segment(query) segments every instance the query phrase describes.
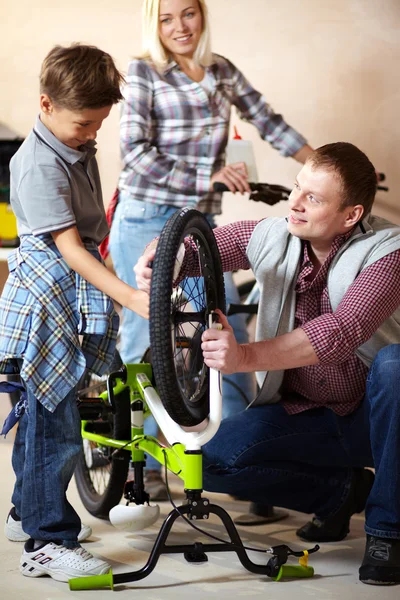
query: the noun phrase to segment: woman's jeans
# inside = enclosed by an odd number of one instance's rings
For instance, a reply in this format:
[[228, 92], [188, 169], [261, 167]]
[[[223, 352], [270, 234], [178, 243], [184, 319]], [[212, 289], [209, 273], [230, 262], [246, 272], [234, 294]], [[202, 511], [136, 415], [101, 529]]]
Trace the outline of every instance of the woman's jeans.
[[[110, 250], [115, 271], [119, 277], [133, 287], [137, 287], [136, 278], [133, 268], [145, 249], [146, 245], [159, 235], [165, 223], [178, 209], [169, 205], [157, 205], [135, 200], [125, 192], [121, 191], [119, 200], [113, 220], [110, 237]], [[125, 363], [138, 363], [149, 345], [149, 327], [147, 321], [131, 311], [124, 309], [122, 319], [120, 352], [122, 359]], [[254, 375], [247, 373], [239, 373], [224, 378], [223, 393], [223, 417], [242, 411], [255, 396], [255, 384]], [[246, 343], [248, 339], [245, 315], [236, 315], [228, 319], [234, 330], [236, 338], [239, 343]], [[226, 299], [227, 303], [239, 303], [239, 297], [231, 272], [224, 275]], [[149, 417], [145, 422], [145, 433], [156, 436], [158, 428], [153, 418]], [[148, 455], [146, 463], [147, 469], [160, 469], [159, 463]]]
[[12, 501], [18, 515], [22, 520], [22, 529], [34, 540], [52, 541], [68, 547], [78, 546], [77, 537], [81, 528], [81, 520], [66, 498], [66, 492], [74, 471], [82, 448], [81, 429], [81, 421], [77, 406], [75, 390], [71, 391], [60, 403], [53, 413], [42, 406], [28, 389], [28, 410], [20, 419], [13, 448], [12, 463], [16, 478]]
[[348, 495], [353, 468], [375, 467], [376, 477], [367, 502], [365, 531], [374, 536], [400, 539], [400, 344], [384, 347], [377, 355], [369, 371], [365, 396], [360, 406], [350, 415], [340, 417], [327, 408], [317, 408], [293, 415], [288, 415], [281, 404], [267, 405], [251, 408], [222, 422], [217, 434], [204, 448], [204, 490], [223, 492], [251, 501], [288, 508], [326, 518], [338, 510]]

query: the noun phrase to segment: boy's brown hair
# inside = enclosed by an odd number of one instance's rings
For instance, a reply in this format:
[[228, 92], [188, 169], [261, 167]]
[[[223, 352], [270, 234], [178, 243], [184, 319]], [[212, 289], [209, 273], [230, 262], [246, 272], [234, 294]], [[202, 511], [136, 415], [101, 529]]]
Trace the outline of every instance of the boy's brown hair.
[[322, 146], [313, 151], [309, 156], [306, 161], [314, 170], [319, 168], [334, 171], [341, 181], [342, 191], [342, 200], [341, 209], [359, 204], [364, 207], [364, 217], [370, 213], [375, 197], [377, 186], [377, 178], [375, 169], [373, 165], [366, 155], [358, 148], [352, 144], [347, 142], [337, 142]]
[[98, 109], [118, 103], [122, 99], [121, 88], [125, 80], [116, 67], [112, 57], [107, 53], [94, 46], [84, 45], [75, 43], [68, 47], [56, 46], [49, 52], [42, 64], [40, 75], [40, 93], [47, 94], [56, 106], [74, 111], [89, 109]]

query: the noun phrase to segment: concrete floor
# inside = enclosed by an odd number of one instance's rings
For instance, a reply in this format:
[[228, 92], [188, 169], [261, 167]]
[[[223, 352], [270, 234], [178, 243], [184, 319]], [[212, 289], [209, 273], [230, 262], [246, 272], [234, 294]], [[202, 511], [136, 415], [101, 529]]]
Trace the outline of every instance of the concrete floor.
[[[153, 572], [143, 580], [116, 586], [114, 592], [110, 590], [70, 592], [67, 584], [57, 582], [47, 577], [31, 579], [22, 576], [18, 569], [22, 544], [10, 542], [0, 534], [0, 600], [61, 600], [66, 598], [80, 600], [104, 600], [116, 593], [119, 600], [138, 598], [142, 600], [174, 600], [188, 597], [192, 600], [245, 598], [269, 600], [286, 600], [332, 599], [351, 600], [355, 598], [389, 600], [399, 598], [400, 586], [386, 588], [364, 585], [358, 581], [358, 568], [363, 555], [364, 545], [363, 516], [358, 515], [352, 518], [351, 532], [347, 539], [339, 543], [324, 544], [319, 552], [311, 557], [310, 562], [315, 568], [314, 578], [275, 582], [268, 578], [247, 572], [239, 562], [234, 552], [210, 553], [208, 562], [198, 565], [188, 564], [180, 554], [162, 556]], [[162, 518], [148, 530], [134, 534], [123, 533], [115, 529], [107, 522], [96, 519], [84, 510], [73, 482], [70, 491], [70, 498], [84, 522], [93, 527], [93, 534], [90, 540], [84, 544], [85, 548], [111, 562], [114, 574], [140, 569], [145, 563], [162, 522]], [[244, 544], [264, 548], [284, 543], [296, 549], [304, 549], [303, 543], [295, 536], [295, 529], [304, 522], [305, 516], [292, 511], [287, 519], [274, 524], [248, 528], [240, 527], [239, 531]], [[12, 435], [0, 441], [0, 471], [2, 475], [0, 490], [0, 513], [4, 520], [8, 514], [14, 478], [11, 466]], [[191, 543], [196, 540], [207, 542], [206, 538], [199, 536], [180, 519], [175, 522], [168, 543]], [[247, 503], [234, 501], [227, 496], [206, 494], [214, 503], [222, 505], [234, 517], [246, 511]], [[224, 536], [224, 529], [217, 520], [212, 519], [200, 525], [216, 535]], [[177, 504], [182, 494], [179, 480], [171, 480]], [[1, 396], [0, 417], [1, 422], [8, 409], [7, 396]], [[256, 562], [265, 562], [264, 554], [250, 553], [250, 557]], [[167, 516], [171, 506], [165, 501], [161, 506], [162, 516]]]

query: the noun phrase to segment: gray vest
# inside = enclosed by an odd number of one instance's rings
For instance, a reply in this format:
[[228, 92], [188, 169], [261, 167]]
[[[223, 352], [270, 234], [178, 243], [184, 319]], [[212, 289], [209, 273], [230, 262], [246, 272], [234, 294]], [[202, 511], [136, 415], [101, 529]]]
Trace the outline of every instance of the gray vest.
[[[295, 287], [298, 275], [302, 253], [301, 240], [288, 232], [286, 218], [269, 218], [260, 222], [255, 228], [249, 242], [246, 252], [260, 289], [260, 297], [256, 333], [256, 341], [272, 338], [294, 330], [296, 299]], [[327, 282], [331, 308], [335, 311], [348, 288], [361, 271], [386, 255], [400, 248], [400, 227], [381, 218], [370, 215], [356, 227], [353, 233], [338, 251], [329, 268]], [[377, 352], [386, 345], [400, 342], [400, 307], [383, 323], [370, 339], [356, 350], [356, 354], [366, 366], [370, 366]], [[257, 372], [257, 381], [262, 390], [253, 403], [258, 404], [274, 403], [280, 400], [279, 391], [282, 383], [284, 371]]]

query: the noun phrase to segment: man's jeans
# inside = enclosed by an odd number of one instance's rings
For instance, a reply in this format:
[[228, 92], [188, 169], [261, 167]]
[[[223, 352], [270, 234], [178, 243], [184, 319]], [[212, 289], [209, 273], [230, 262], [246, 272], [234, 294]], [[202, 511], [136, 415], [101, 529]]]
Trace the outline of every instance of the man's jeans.
[[295, 415], [288, 415], [281, 404], [255, 407], [223, 421], [217, 434], [204, 448], [204, 490], [223, 492], [251, 501], [284, 507], [325, 518], [335, 513], [347, 497], [353, 467], [375, 467], [376, 478], [366, 505], [366, 532], [375, 536], [400, 539], [400, 345], [392, 345], [384, 348], [378, 353], [369, 371], [365, 398], [358, 409], [348, 416], [338, 416], [329, 409], [317, 408]]
[[12, 501], [17, 513], [21, 517], [23, 530], [35, 540], [52, 541], [60, 543], [68, 547], [78, 546], [77, 537], [81, 527], [81, 520], [66, 498], [66, 492], [76, 466], [82, 446], [81, 431], [81, 422], [76, 402], [76, 394], [74, 389], [62, 400], [53, 413], [44, 408], [28, 390], [28, 412], [23, 415], [19, 423], [13, 450], [12, 463], [16, 478]]
[[[148, 243], [158, 236], [167, 220], [176, 212], [177, 208], [169, 205], [158, 205], [135, 200], [125, 192], [121, 191], [110, 234], [110, 249], [114, 267], [117, 274], [121, 279], [133, 287], [137, 288], [136, 277], [133, 268]], [[138, 363], [149, 345], [149, 331], [148, 322], [132, 311], [124, 309], [121, 330], [121, 342], [120, 351], [122, 359], [125, 363]], [[238, 373], [224, 378], [223, 393], [223, 418], [243, 410], [255, 395], [255, 383], [254, 376], [249, 373]], [[248, 338], [245, 315], [236, 315], [228, 319], [234, 330], [236, 338], [240, 343], [248, 343]], [[227, 303], [240, 303], [237, 290], [230, 273], [226, 273], [224, 278], [226, 298]], [[145, 422], [145, 434], [157, 436], [158, 427], [153, 418], [149, 417]], [[159, 463], [148, 455], [146, 463], [147, 469], [160, 469]]]

